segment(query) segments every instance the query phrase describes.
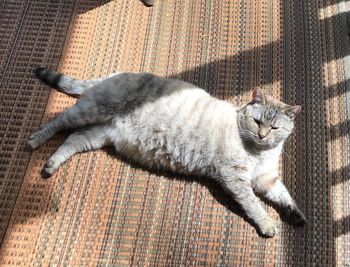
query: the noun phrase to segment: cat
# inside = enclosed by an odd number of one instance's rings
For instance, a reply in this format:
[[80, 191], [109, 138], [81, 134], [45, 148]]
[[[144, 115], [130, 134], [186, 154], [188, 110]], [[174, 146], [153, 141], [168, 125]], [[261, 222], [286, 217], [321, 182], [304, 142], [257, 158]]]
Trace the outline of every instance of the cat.
[[278, 229], [276, 222], [271, 218], [261, 204], [256, 194], [264, 197], [282, 212], [292, 225], [301, 226], [307, 222], [305, 216], [300, 210], [279, 177], [278, 172], [279, 158], [285, 141], [293, 131], [295, 118], [302, 108], [298, 105], [292, 106], [277, 100], [266, 94], [259, 88], [253, 89], [251, 101], [240, 107], [235, 106], [228, 102], [212, 97], [204, 90], [184, 81], [159, 77], [150, 73], [130, 73], [126, 72], [116, 73], [106, 78], [84, 81], [78, 80], [46, 68], [39, 67], [35, 69], [36, 76], [42, 81], [68, 95], [79, 97], [77, 103], [60, 114], [30, 136], [27, 145], [32, 149], [36, 149], [61, 130], [76, 129], [49, 159], [43, 169], [43, 176], [48, 178], [66, 161], [76, 153], [99, 149], [106, 146], [113, 146], [117, 152], [149, 169], [170, 171], [174, 173], [211, 179], [219, 183], [242, 208], [263, 237], [273, 237]]

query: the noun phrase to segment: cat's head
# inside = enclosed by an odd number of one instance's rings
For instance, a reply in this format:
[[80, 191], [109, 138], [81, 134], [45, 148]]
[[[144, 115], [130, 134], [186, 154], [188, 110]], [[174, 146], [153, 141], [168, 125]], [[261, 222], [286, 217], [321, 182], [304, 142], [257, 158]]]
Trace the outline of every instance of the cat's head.
[[301, 106], [298, 105], [294, 106], [288, 105], [265, 94], [263, 92], [260, 88], [255, 88], [252, 94], [252, 98], [250, 102], [242, 107], [238, 112], [239, 128], [240, 135], [243, 141], [251, 144], [260, 149], [266, 149], [273, 148], [288, 138], [288, 136], [292, 133], [294, 126], [294, 122], [295, 116], [301, 111]]

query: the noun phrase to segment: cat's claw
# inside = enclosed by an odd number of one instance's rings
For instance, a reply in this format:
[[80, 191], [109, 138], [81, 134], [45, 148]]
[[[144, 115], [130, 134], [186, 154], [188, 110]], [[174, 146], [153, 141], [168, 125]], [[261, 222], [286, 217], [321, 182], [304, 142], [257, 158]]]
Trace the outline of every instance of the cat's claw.
[[268, 216], [258, 225], [260, 234], [264, 237], [270, 238], [271, 237], [276, 236], [274, 235], [278, 233], [278, 227], [276, 223], [272, 218]]

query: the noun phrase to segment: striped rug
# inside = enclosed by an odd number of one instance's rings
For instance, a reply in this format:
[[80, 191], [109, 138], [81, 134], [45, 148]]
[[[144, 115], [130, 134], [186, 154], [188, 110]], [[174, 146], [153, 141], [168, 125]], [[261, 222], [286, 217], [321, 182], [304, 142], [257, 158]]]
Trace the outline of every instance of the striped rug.
[[[349, 1], [326, 0], [294, 1], [270, 0], [156, 0], [154, 7], [146, 7], [140, 0], [58, 0], [5, 0], [0, 3], [0, 266], [319, 266], [350, 266], [350, 214], [349, 123], [350, 105], [349, 80], [350, 74], [348, 28]], [[297, 128], [285, 148], [281, 173], [288, 188], [308, 218], [307, 227], [296, 229], [281, 222], [280, 232], [275, 238], [265, 239], [258, 237], [253, 227], [242, 219], [219, 189], [209, 185], [151, 174], [119, 161], [110, 151], [104, 150], [76, 155], [49, 180], [42, 180], [39, 175], [43, 164], [64, 139], [64, 135], [58, 135], [37, 151], [29, 153], [24, 146], [28, 136], [42, 124], [73, 104], [75, 100], [49, 88], [36, 80], [31, 72], [38, 65], [49, 67], [79, 78], [103, 77], [115, 71], [149, 71], [165, 77], [177, 77], [197, 84], [215, 96], [239, 105], [249, 99], [251, 89], [258, 85], [271, 94], [289, 103], [302, 104], [303, 110], [297, 121]], [[281, 221], [272, 208], [266, 207], [274, 218]]]

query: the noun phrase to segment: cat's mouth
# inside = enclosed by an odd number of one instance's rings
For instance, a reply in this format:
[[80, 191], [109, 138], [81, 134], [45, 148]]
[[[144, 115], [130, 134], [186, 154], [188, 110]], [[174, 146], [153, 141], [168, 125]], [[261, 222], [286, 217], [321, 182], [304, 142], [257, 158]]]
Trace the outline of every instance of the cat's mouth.
[[260, 138], [257, 133], [254, 133], [249, 131], [249, 133], [246, 132], [248, 131], [244, 131], [240, 133], [241, 139], [241, 140], [246, 143], [249, 143], [260, 149], [267, 150], [265, 149], [270, 149], [276, 147], [278, 144], [275, 139], [270, 137]]
[[257, 135], [255, 136], [255, 140], [258, 144], [265, 145], [272, 145], [276, 142], [275, 141], [273, 138], [267, 137], [266, 137], [262, 139]]
[[267, 137], [263, 138], [264, 139], [260, 138], [257, 134], [254, 135], [254, 139], [253, 141], [258, 144], [261, 145], [268, 145], [273, 143], [273, 140]]
[[269, 137], [262, 139], [260, 139], [257, 135], [254, 139], [255, 146], [260, 149], [265, 150], [272, 149], [278, 146], [279, 142], [277, 141], [273, 138]]

